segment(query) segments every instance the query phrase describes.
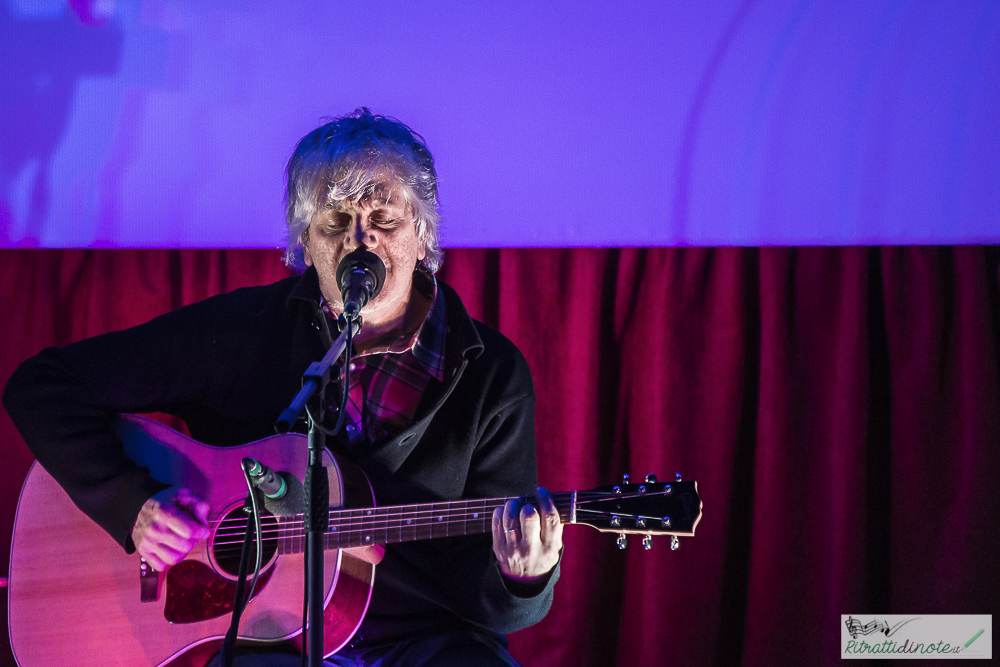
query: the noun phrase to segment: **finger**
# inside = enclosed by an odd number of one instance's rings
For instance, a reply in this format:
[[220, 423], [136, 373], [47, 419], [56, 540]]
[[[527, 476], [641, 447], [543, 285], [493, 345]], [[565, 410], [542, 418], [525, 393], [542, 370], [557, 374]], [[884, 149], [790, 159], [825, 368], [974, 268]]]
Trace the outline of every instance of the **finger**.
[[505, 504], [503, 510], [503, 526], [506, 531], [515, 530], [519, 528], [519, 511], [521, 503], [518, 499], [510, 499]]
[[186, 555], [188, 551], [180, 551], [162, 544], [156, 546], [150, 551], [163, 565], [161, 569], [165, 569], [181, 561]]
[[137, 550], [142, 557], [146, 559], [147, 563], [156, 570], [163, 571], [167, 569], [172, 565], [178, 562], [183, 558], [183, 554], [162, 544], [146, 541], [141, 547], [137, 547]]
[[143, 550], [139, 550], [140, 554], [153, 569], [157, 571], [164, 571], [170, 566], [162, 560], [159, 556], [152, 552], [144, 552]]
[[504, 544], [506, 540], [504, 536], [503, 519], [503, 508], [498, 507], [493, 511], [492, 530], [494, 541], [495, 550], [500, 545]]
[[199, 499], [195, 499], [195, 504], [193, 508], [194, 512], [194, 515], [205, 528], [207, 534], [208, 526], [208, 518], [210, 510], [210, 506], [208, 502]]
[[184, 537], [173, 530], [167, 525], [158, 521], [147, 532], [145, 538], [151, 549], [169, 549], [170, 551], [188, 553], [198, 541], [190, 537]]
[[539, 487], [536, 491], [536, 498], [542, 518], [540, 538], [545, 546], [550, 544], [558, 537], [561, 543], [562, 525], [559, 512], [555, 504], [551, 493], [544, 487]]
[[521, 540], [525, 545], [529, 546], [540, 543], [540, 538], [541, 520], [537, 511], [532, 504], [526, 504], [520, 509]]
[[516, 543], [518, 539], [520, 526], [519, 509], [521, 504], [518, 499], [511, 499], [506, 502], [503, 509], [503, 525], [505, 536], [505, 541], [509, 543]]
[[181, 508], [172, 506], [166, 506], [161, 509], [159, 521], [164, 527], [178, 536], [186, 540], [195, 540], [199, 539], [205, 531], [206, 526], [196, 518], [189, 514]]
[[175, 504], [186, 514], [200, 525], [202, 529], [193, 531], [192, 535], [198, 539], [206, 537], [208, 533], [208, 516], [210, 509], [210, 505], [196, 496], [186, 489], [181, 489], [176, 497]]

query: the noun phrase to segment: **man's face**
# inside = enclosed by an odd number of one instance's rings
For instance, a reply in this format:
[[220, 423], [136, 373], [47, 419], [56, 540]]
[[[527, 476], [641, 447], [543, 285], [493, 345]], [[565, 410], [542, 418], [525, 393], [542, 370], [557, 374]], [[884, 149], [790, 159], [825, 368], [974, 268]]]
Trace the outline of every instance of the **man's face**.
[[335, 312], [341, 312], [343, 307], [341, 294], [336, 281], [336, 271], [342, 258], [362, 245], [380, 257], [386, 266], [386, 279], [380, 294], [363, 309], [364, 320], [374, 325], [387, 323], [403, 314], [409, 299], [413, 272], [417, 262], [424, 258], [424, 249], [417, 237], [413, 211], [397, 188], [380, 185], [375, 188], [373, 193], [357, 202], [346, 200], [321, 205], [311, 219], [307, 236], [304, 240], [304, 260], [307, 265], [316, 267], [322, 293]]

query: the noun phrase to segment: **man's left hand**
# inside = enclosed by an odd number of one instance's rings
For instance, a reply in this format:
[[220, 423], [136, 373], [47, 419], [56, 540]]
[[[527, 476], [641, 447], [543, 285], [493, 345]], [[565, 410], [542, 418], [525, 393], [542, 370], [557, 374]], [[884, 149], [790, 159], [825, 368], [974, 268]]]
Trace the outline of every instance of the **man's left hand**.
[[503, 574], [511, 579], [524, 583], [534, 583], [550, 572], [558, 562], [562, 543], [562, 524], [551, 494], [546, 488], [538, 487], [536, 494], [538, 507], [513, 499], [494, 511], [492, 526], [493, 548]]

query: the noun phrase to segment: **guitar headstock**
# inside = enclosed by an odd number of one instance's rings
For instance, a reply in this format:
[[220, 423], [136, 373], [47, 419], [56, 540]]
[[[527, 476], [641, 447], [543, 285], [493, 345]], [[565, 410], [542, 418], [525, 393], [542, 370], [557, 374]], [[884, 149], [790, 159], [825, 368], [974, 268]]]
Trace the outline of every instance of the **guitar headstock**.
[[600, 486], [590, 490], [577, 492], [573, 522], [591, 526], [602, 532], [619, 533], [618, 547], [625, 548], [627, 534], [644, 534], [643, 547], [650, 549], [652, 535], [672, 535], [671, 548], [676, 549], [678, 545], [677, 536], [693, 536], [702, 515], [702, 505], [695, 481], [681, 481], [681, 476], [677, 473], [676, 480], [668, 483], [659, 482], [655, 475], [648, 475], [643, 483], [630, 483], [626, 474], [621, 484]]

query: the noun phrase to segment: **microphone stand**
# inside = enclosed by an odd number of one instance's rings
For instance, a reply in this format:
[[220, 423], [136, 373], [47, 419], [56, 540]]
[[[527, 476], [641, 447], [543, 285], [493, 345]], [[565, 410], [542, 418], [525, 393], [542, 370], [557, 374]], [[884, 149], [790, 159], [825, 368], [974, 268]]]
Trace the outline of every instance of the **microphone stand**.
[[[303, 630], [303, 651], [307, 658], [309, 667], [322, 667], [323, 657], [324, 546], [329, 520], [329, 480], [323, 461], [327, 433], [334, 435], [323, 426], [325, 408], [323, 399], [331, 379], [331, 368], [346, 348], [349, 340], [360, 331], [361, 325], [355, 310], [352, 317], [345, 317], [347, 324], [321, 361], [312, 363], [303, 376], [303, 386], [291, 404], [281, 415], [275, 425], [276, 431], [286, 434], [297, 421], [303, 409], [307, 412], [309, 425], [308, 438], [308, 463], [305, 482], [306, 497], [304, 523], [306, 530], [305, 576], [307, 623]], [[339, 375], [334, 381], [339, 382]]]

